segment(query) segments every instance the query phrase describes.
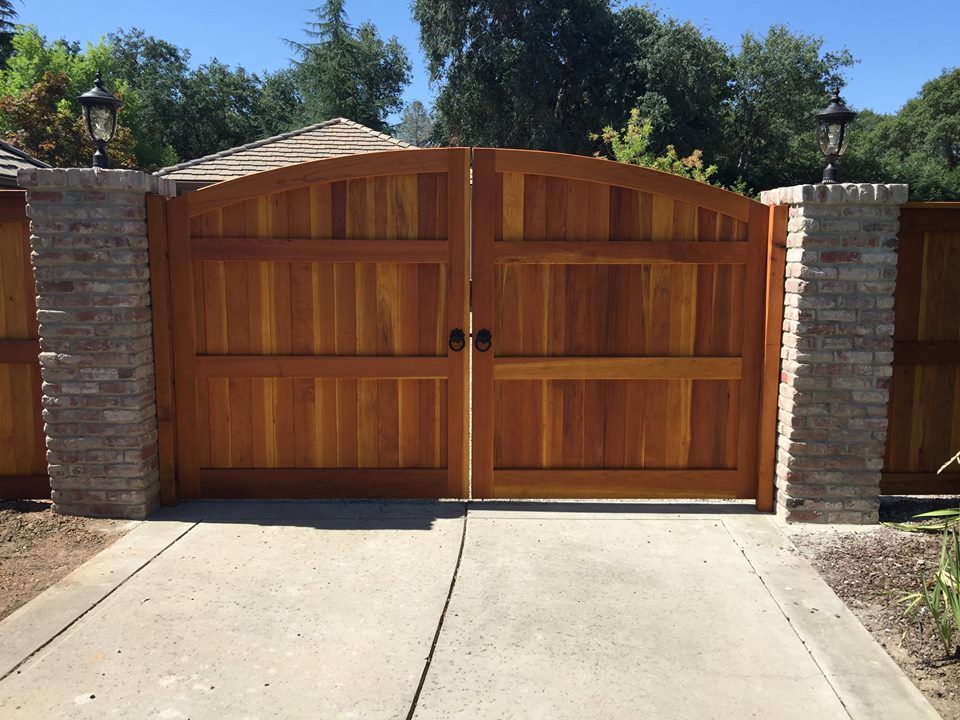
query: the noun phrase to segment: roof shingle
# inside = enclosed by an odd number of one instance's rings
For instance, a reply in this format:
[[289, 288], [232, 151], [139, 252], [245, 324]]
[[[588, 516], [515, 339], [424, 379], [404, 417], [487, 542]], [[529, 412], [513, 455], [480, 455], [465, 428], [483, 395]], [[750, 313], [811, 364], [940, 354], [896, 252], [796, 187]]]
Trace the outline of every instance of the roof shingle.
[[6, 142], [0, 141], [0, 178], [4, 185], [17, 186], [17, 174], [20, 169], [27, 168], [45, 168], [50, 167], [48, 164], [33, 157]]
[[326, 158], [360, 153], [413, 148], [410, 144], [345, 118], [334, 118], [328, 121], [237, 147], [214, 154], [161, 169], [156, 174], [179, 182], [208, 183], [218, 182], [280, 167]]

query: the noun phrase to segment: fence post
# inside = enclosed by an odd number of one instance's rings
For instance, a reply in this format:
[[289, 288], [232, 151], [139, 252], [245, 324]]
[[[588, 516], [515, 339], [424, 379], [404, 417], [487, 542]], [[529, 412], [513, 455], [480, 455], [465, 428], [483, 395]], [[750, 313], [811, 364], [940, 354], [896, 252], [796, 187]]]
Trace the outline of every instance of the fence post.
[[158, 504], [158, 470], [155, 384], [146, 217], [146, 195], [152, 193], [173, 194], [173, 183], [138, 171], [90, 169], [32, 169], [19, 172], [19, 184], [27, 190], [27, 212], [31, 219], [31, 243], [36, 285], [47, 458], [55, 511], [62, 513], [134, 518], [145, 518]]
[[789, 206], [777, 444], [776, 480], [778, 513], [788, 521], [854, 523], [877, 523], [887, 424], [887, 408], [893, 357], [894, 301], [900, 205], [907, 201], [907, 185], [896, 184], [797, 185], [763, 192], [763, 203]]

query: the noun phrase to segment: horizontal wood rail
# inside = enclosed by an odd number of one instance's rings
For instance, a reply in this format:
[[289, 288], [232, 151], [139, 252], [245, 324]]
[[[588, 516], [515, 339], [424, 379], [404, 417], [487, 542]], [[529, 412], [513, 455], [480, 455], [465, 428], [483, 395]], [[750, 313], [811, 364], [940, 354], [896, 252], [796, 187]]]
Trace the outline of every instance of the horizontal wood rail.
[[286, 378], [341, 378], [420, 379], [445, 378], [449, 374], [448, 357], [372, 356], [334, 356], [246, 355], [204, 355], [196, 357], [196, 377], [263, 377]]
[[742, 473], [733, 469], [698, 469], [686, 470], [642, 469], [613, 470], [545, 469], [494, 469], [493, 474], [493, 497], [498, 498], [675, 498], [712, 498], [747, 499], [755, 497], [755, 478], [744, 478]]
[[917, 208], [912, 209], [908, 206], [901, 211], [900, 226], [901, 233], [920, 232], [956, 232], [957, 225], [960, 220], [960, 206], [952, 207], [944, 207], [932, 202], [929, 207], [921, 209]]
[[25, 205], [25, 190], [2, 190], [0, 193], [0, 223], [7, 222], [27, 222], [29, 219], [26, 214]]
[[894, 365], [960, 365], [960, 341], [935, 341], [915, 342], [902, 341], [894, 343]]
[[738, 357], [556, 357], [550, 358], [528, 357], [496, 357], [494, 361], [494, 378], [498, 380], [552, 380], [585, 379], [619, 380], [678, 379], [714, 380], [739, 380], [742, 376], [742, 360]]
[[39, 340], [35, 339], [0, 339], [0, 364], [30, 364], [37, 363], [40, 350]]
[[449, 259], [449, 246], [446, 240], [360, 240], [350, 239], [195, 237], [191, 239], [193, 261], [304, 261], [329, 262], [447, 263]]
[[748, 247], [746, 242], [649, 241], [499, 241], [494, 243], [494, 258], [497, 263], [550, 264], [718, 264], [738, 265], [747, 263]]
[[447, 497], [447, 468], [410, 469], [380, 468], [282, 468], [278, 469], [220, 468], [201, 468], [199, 472], [200, 491], [202, 497], [214, 499], [265, 499], [280, 498], [299, 499], [322, 498], [407, 498], [427, 499]]
[[34, 475], [18, 475], [6, 476], [0, 475], [0, 500], [47, 499], [51, 496], [50, 478], [46, 475], [36, 474]]
[[938, 475], [934, 472], [884, 472], [881, 476], [880, 488], [882, 494], [924, 495], [939, 494], [955, 494], [960, 493], [960, 472], [945, 472]]
[[496, 172], [510, 172], [550, 176], [613, 185], [670, 197], [745, 221], [749, 220], [750, 208], [761, 205], [750, 198], [713, 186], [668, 173], [603, 159], [539, 151], [498, 149], [494, 151]]

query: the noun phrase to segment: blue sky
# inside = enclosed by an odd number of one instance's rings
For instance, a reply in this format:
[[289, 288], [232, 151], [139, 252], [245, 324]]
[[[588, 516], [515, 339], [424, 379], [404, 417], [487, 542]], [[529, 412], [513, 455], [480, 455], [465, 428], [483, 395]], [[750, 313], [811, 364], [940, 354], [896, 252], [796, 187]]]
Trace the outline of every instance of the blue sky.
[[[651, 3], [665, 14], [695, 23], [722, 42], [736, 47], [744, 30], [763, 34], [772, 23], [785, 23], [795, 31], [824, 37], [827, 49], [847, 47], [860, 62], [850, 70], [844, 97], [853, 106], [891, 113], [917, 93], [922, 83], [938, 75], [943, 68], [960, 65], [955, 29], [960, 25], [960, 2], [873, 0], [867, 3], [846, 0], [802, 2], [675, 0]], [[96, 4], [79, 0], [25, 0], [16, 4], [21, 22], [34, 23], [48, 38], [61, 37], [90, 42], [118, 27], [137, 27], [191, 50], [193, 65], [215, 57], [230, 64], [241, 64], [251, 71], [275, 70], [287, 64], [291, 54], [282, 38], [299, 38], [309, 8], [320, 0], [155, 0], [108, 0]], [[347, 0], [347, 10], [354, 25], [370, 18], [384, 36], [395, 34], [406, 47], [414, 64], [413, 81], [405, 93], [406, 100], [420, 99], [429, 102], [432, 94], [408, 0]]]

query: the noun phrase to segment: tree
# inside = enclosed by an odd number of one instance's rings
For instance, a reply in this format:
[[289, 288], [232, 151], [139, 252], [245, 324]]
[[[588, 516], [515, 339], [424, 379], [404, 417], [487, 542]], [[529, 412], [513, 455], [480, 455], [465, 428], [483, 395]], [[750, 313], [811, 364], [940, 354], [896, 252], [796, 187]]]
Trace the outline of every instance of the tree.
[[186, 75], [182, 87], [182, 97], [177, 116], [172, 125], [174, 148], [179, 157], [187, 159], [197, 158], [250, 142], [262, 136], [256, 115], [260, 86], [260, 78], [241, 67], [231, 68], [215, 58]]
[[111, 75], [125, 83], [128, 89], [125, 108], [125, 122], [135, 131], [137, 160], [140, 167], [153, 170], [178, 162], [180, 157], [176, 149], [180, 144], [176, 136], [181, 117], [184, 86], [188, 72], [189, 52], [170, 43], [145, 34], [142, 30], [134, 28], [128, 31], [120, 29], [108, 36], [111, 53]]
[[373, 25], [367, 21], [357, 29], [349, 25], [344, 6], [346, 0], [326, 0], [325, 4], [312, 10], [316, 18], [305, 25], [306, 42], [288, 41], [298, 54], [297, 73], [307, 116], [316, 121], [341, 116], [382, 131], [387, 129], [387, 118], [390, 113], [400, 110], [402, 89], [410, 82], [411, 65], [405, 51], [395, 36], [384, 42]]
[[705, 166], [703, 160], [703, 151], [695, 148], [687, 157], [680, 157], [674, 145], [668, 145], [664, 154], [659, 154], [653, 149], [652, 142], [654, 127], [649, 118], [642, 118], [639, 109], [635, 108], [631, 110], [626, 127], [619, 131], [610, 126], [605, 127], [601, 133], [591, 136], [596, 140], [601, 140], [616, 161], [650, 168], [706, 183], [712, 183], [712, 179], [718, 170], [716, 165]]
[[925, 84], [917, 96], [906, 103], [898, 113], [885, 115], [862, 110], [852, 128], [850, 148], [842, 160], [841, 171], [844, 177], [863, 181], [882, 182], [904, 182], [909, 184], [911, 198], [917, 200], [960, 200], [960, 171], [957, 154], [960, 143], [960, 69], [950, 69]]
[[618, 50], [616, 63], [610, 70], [614, 93], [610, 101], [621, 119], [630, 108], [636, 107], [642, 116], [649, 119], [654, 129], [651, 138], [651, 146], [662, 151], [671, 143], [687, 154], [699, 147], [714, 155], [722, 143], [722, 107], [728, 95], [728, 87], [732, 74], [732, 62], [725, 47], [717, 41], [706, 36], [694, 25], [663, 17], [647, 7], [626, 7], [616, 13]]
[[401, 122], [392, 130], [396, 137], [415, 146], [425, 146], [429, 145], [433, 132], [433, 121], [429, 113], [421, 101], [416, 100], [404, 107]]
[[848, 51], [824, 52], [822, 38], [793, 34], [785, 26], [773, 26], [762, 40], [748, 32], [743, 36], [741, 49], [733, 58], [733, 76], [730, 95], [724, 111], [724, 141], [718, 159], [722, 181], [729, 182], [740, 176], [752, 187], [770, 188], [818, 179], [822, 165], [815, 134], [814, 113], [826, 105], [829, 99], [829, 89], [842, 85], [842, 71], [854, 62]]
[[13, 46], [12, 42], [15, 32], [15, 28], [14, 21], [18, 15], [11, 0], [0, 0], [0, 66], [9, 58], [13, 51]]
[[290, 67], [265, 76], [260, 89], [260, 95], [254, 113], [255, 124], [260, 135], [265, 137], [275, 135], [302, 127], [310, 122], [304, 116], [304, 102], [296, 71]]
[[[79, 112], [70, 105], [71, 83], [65, 74], [45, 73], [34, 86], [19, 96], [6, 95], [0, 98], [0, 114], [7, 128], [15, 128], [4, 133], [6, 141], [35, 157], [52, 165], [62, 167], [89, 167], [94, 147], [88, 137]], [[129, 127], [120, 126], [108, 149], [112, 167], [136, 168], [136, 159], [133, 152], [134, 140]]]
[[589, 133], [624, 116], [629, 106], [613, 113], [608, 100], [611, 68], [614, 64], [615, 19], [608, 0], [414, 0], [413, 8], [432, 81], [441, 84], [435, 106], [436, 137], [441, 143], [521, 147], [587, 153], [592, 149]]

